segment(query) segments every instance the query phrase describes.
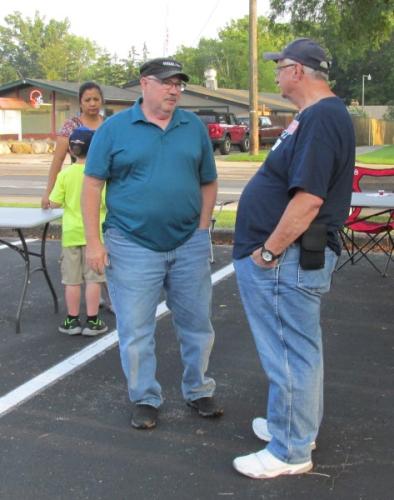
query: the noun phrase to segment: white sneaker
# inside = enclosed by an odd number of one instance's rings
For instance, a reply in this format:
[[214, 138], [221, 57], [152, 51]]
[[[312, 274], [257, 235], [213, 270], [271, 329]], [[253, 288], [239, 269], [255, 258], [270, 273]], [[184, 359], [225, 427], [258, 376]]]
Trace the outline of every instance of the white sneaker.
[[[257, 417], [259, 418], [255, 418], [252, 422], [252, 426], [254, 434], [260, 439], [264, 441], [269, 442], [272, 440], [272, 434], [269, 432], [267, 424], [267, 420], [265, 418]], [[314, 442], [311, 442], [311, 450], [315, 450], [316, 448], [316, 441], [312, 441]]]
[[264, 449], [256, 453], [240, 457], [235, 458], [233, 462], [234, 468], [240, 473], [255, 479], [262, 479], [273, 478], [282, 475], [290, 475], [306, 473], [313, 468], [313, 463], [310, 461], [298, 464], [289, 464], [278, 459], [271, 454], [268, 450]]

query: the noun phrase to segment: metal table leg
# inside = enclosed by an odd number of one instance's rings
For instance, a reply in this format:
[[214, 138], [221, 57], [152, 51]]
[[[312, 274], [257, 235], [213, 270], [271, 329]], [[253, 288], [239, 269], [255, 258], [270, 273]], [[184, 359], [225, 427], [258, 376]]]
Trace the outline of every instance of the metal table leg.
[[[16, 315], [16, 333], [20, 333], [21, 330], [20, 325], [21, 315], [26, 294], [31, 274], [37, 271], [42, 271], [44, 274], [54, 302], [55, 313], [58, 313], [58, 301], [56, 293], [47, 271], [45, 250], [46, 248], [46, 239], [49, 223], [46, 223], [43, 231], [41, 240], [40, 253], [29, 250], [22, 229], [14, 229], [17, 233], [21, 242], [21, 248], [13, 243], [0, 239], [0, 242], [6, 245], [11, 249], [17, 252], [23, 259], [25, 263], [25, 271], [23, 284]], [[30, 256], [35, 256], [41, 258], [41, 267], [31, 270], [31, 265]]]

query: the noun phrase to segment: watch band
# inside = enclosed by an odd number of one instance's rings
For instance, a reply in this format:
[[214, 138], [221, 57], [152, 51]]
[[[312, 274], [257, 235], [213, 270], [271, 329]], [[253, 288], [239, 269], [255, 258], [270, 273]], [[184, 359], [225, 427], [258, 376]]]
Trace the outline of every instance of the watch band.
[[268, 263], [271, 262], [272, 262], [280, 257], [280, 253], [279, 255], [275, 255], [274, 253], [267, 249], [266, 249], [264, 245], [261, 250], [261, 254], [262, 260], [263, 260]]

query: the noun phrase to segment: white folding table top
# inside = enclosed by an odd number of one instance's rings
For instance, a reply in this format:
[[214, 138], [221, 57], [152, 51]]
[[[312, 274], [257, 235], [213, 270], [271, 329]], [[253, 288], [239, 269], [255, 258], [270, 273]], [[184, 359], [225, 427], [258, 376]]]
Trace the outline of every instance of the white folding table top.
[[63, 213], [63, 209], [52, 209], [30, 208], [8, 207], [0, 207], [0, 228], [12, 228], [16, 229], [31, 228], [39, 226], [60, 218]]
[[386, 193], [380, 194], [377, 192], [352, 192], [351, 206], [356, 207], [363, 207], [383, 209], [394, 209], [394, 193]]

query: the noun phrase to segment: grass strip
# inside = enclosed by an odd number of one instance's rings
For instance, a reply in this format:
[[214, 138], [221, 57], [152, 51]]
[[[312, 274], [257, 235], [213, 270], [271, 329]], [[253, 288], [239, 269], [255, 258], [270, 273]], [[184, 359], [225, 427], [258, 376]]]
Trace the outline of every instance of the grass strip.
[[268, 148], [267, 150], [262, 150], [256, 155], [251, 155], [248, 153], [241, 153], [231, 154], [227, 156], [220, 158], [224, 161], [235, 162], [260, 162], [262, 163], [266, 158], [269, 152]]
[[394, 165], [394, 145], [389, 145], [373, 151], [357, 156], [356, 160], [362, 163], [370, 164], [389, 165]]

